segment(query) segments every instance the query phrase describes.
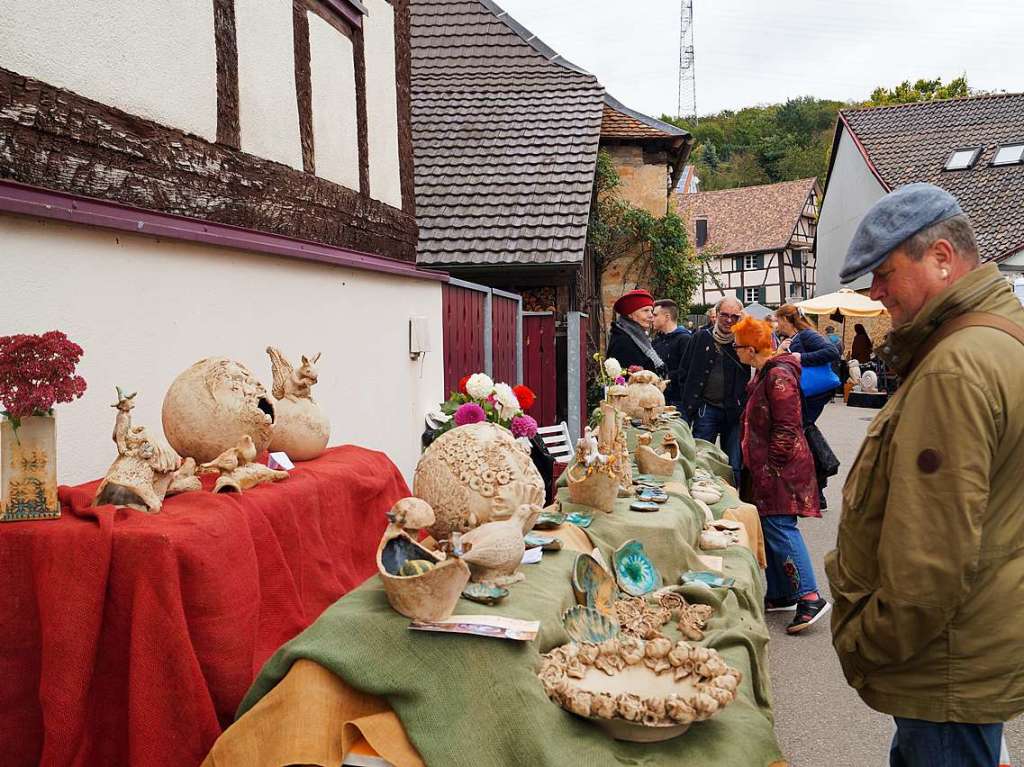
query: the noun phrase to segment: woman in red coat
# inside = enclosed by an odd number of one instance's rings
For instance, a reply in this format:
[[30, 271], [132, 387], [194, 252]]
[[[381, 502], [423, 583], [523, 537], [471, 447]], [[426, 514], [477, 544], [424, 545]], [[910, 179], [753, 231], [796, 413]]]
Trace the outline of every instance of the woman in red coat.
[[803, 433], [799, 359], [788, 352], [773, 356], [770, 323], [745, 317], [733, 327], [734, 345], [740, 361], [755, 368], [757, 372], [748, 387], [748, 398], [741, 424], [741, 447], [745, 466], [749, 472], [749, 499], [758, 507], [766, 544], [767, 611], [795, 610], [796, 614], [787, 629], [788, 634], [799, 633], [815, 623], [829, 611], [831, 605], [819, 595], [811, 560], [797, 524], [797, 517], [820, 517], [817, 483], [813, 459]]

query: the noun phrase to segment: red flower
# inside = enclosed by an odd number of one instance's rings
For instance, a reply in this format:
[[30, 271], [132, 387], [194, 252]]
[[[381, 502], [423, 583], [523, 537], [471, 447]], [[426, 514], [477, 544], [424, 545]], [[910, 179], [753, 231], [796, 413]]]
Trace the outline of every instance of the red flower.
[[528, 386], [520, 384], [512, 389], [523, 411], [527, 411], [532, 407], [536, 400], [536, 395]]
[[458, 386], [458, 390], [460, 393], [468, 396], [466, 385], [468, 381], [471, 377], [471, 375], [466, 375], [459, 380]]
[[632, 373], [638, 372], [644, 369], [641, 366], [637, 365], [632, 365], [628, 367], [627, 372]]
[[59, 331], [51, 331], [41, 335], [17, 335], [0, 337], [0, 406], [13, 420], [49, 412], [56, 403], [67, 402], [82, 396], [86, 388], [86, 381], [73, 373], [84, 351]]

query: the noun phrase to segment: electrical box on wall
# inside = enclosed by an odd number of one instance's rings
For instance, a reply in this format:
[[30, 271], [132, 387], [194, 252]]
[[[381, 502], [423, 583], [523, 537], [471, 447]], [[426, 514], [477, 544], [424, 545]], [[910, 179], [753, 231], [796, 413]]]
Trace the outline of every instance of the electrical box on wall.
[[418, 359], [431, 350], [428, 321], [426, 317], [418, 316], [412, 316], [409, 321], [409, 354], [412, 359]]

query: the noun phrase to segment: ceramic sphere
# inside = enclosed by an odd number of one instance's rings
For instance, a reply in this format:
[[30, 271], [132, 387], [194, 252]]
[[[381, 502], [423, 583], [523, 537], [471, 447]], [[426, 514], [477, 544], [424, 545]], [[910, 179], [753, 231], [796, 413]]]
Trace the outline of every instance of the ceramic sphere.
[[485, 523], [509, 518], [521, 504], [544, 505], [544, 483], [526, 448], [517, 441], [508, 430], [496, 424], [485, 422], [458, 427], [443, 434], [428, 447], [419, 460], [414, 474], [413, 493], [430, 504], [435, 514], [435, 523], [426, 530], [437, 540], [449, 539], [453, 531], [464, 532]]
[[275, 407], [263, 386], [243, 364], [224, 358], [207, 358], [199, 361], [177, 376], [166, 393], [162, 408], [162, 423], [166, 440], [180, 456], [193, 458], [199, 463], [211, 461], [225, 450], [236, 445], [241, 437], [247, 435], [252, 438], [258, 454], [266, 450], [270, 444], [275, 418]]
[[303, 461], [311, 460], [321, 455], [326, 448], [330, 435], [330, 423], [326, 415], [318, 404], [308, 399], [290, 399], [286, 397], [274, 402], [276, 416], [269, 450], [286, 452], [292, 460]]

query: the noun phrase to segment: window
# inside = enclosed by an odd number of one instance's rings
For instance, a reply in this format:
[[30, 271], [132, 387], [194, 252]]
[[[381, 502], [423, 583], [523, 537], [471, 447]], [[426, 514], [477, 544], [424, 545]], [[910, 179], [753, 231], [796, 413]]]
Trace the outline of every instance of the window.
[[799, 250], [794, 250], [790, 252], [790, 265], [798, 268], [803, 265], [803, 257], [802, 255], [803, 251]]
[[1019, 164], [1024, 162], [1024, 143], [1014, 143], [1000, 146], [997, 151], [995, 156], [992, 161], [991, 165], [1002, 165]]
[[756, 269], [760, 267], [758, 255], [748, 255], [744, 257], [743, 269], [748, 270]]
[[976, 161], [981, 150], [980, 146], [974, 148], [955, 149], [948, 159], [945, 165], [945, 170], [963, 170], [971, 168]]
[[744, 303], [749, 304], [758, 301], [760, 296], [760, 291], [759, 287], [746, 287], [744, 290]]
[[696, 219], [696, 247], [700, 248], [706, 244], [708, 237], [708, 223], [707, 219], [701, 218]]

